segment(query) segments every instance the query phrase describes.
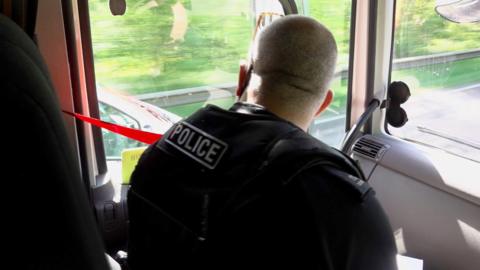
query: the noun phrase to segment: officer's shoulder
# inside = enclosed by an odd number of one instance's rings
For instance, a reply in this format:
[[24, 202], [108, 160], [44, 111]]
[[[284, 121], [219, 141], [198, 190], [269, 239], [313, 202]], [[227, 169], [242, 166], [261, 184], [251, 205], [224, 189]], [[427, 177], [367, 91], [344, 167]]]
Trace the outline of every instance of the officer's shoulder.
[[311, 168], [301, 176], [303, 181], [308, 185], [314, 185], [320, 188], [322, 188], [332, 196], [349, 198], [357, 202], [362, 202], [375, 195], [375, 192], [371, 186], [365, 181], [334, 166], [317, 166]]

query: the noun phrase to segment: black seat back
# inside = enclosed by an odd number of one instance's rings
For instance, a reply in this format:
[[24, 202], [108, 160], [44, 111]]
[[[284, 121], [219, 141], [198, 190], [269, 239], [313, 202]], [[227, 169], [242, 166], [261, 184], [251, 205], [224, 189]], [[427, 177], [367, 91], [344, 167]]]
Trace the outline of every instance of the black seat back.
[[3, 255], [2, 265], [14, 269], [108, 269], [103, 246], [86, 194], [86, 189], [81, 180], [79, 166], [66, 132], [59, 105], [45, 65], [37, 48], [30, 38], [10, 19], [0, 13], [0, 100], [3, 150], [4, 156], [2, 163], [2, 186], [4, 198], [10, 198], [2, 208], [6, 209], [2, 214], [2, 222], [6, 227], [3, 232], [7, 236], [7, 240], [2, 242], [7, 251], [7, 256]]

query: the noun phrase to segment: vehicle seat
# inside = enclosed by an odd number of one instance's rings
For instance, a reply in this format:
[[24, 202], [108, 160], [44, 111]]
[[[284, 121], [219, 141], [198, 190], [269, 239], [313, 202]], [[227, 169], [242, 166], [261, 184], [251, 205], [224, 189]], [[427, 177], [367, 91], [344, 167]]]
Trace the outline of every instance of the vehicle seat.
[[87, 199], [86, 188], [81, 179], [79, 166], [67, 135], [57, 98], [41, 55], [34, 43], [21, 28], [4, 15], [0, 14], [0, 72], [2, 143], [2, 183], [3, 197], [9, 197], [8, 201], [2, 205], [2, 223], [4, 224], [2, 244], [7, 252], [3, 254], [2, 265], [15, 269], [78, 269], [101, 270], [108, 269], [102, 241]]

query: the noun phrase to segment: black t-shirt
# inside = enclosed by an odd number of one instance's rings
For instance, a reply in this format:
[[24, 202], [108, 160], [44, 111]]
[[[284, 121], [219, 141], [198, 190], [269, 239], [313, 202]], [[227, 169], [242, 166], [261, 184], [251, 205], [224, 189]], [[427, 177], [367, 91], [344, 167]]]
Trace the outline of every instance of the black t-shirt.
[[[314, 164], [293, 174], [278, 166], [289, 167], [287, 163], [273, 163], [274, 173], [265, 173], [264, 179], [257, 175], [269, 152], [263, 151], [278, 139], [274, 125], [288, 125], [290, 133], [304, 136], [302, 142], [314, 140], [297, 128], [260, 107], [246, 104], [237, 104], [229, 111], [210, 106], [186, 120], [188, 126], [201, 127], [199, 133], [191, 136], [190, 148], [185, 148], [176, 141], [164, 142], [170, 138], [183, 135], [179, 129], [172, 128], [159, 143], [150, 147], [143, 155], [132, 176], [128, 200], [130, 221], [129, 238], [129, 263], [132, 270], [147, 269], [184, 269], [193, 267], [203, 269], [360, 269], [385, 270], [396, 269], [396, 250], [391, 229], [386, 216], [372, 190], [364, 188], [367, 184], [343, 170]], [[256, 178], [274, 183], [289, 178], [288, 184], [271, 188], [261, 192], [254, 190], [228, 210], [226, 215], [219, 214], [235, 195], [238, 187]], [[220, 145], [205, 159], [209, 152], [207, 148], [199, 150], [200, 145], [211, 146], [216, 144]], [[189, 133], [178, 140], [188, 146]], [[209, 142], [203, 143], [204, 138], [211, 138]], [[300, 162], [291, 160], [292, 166]], [[267, 124], [272, 126], [262, 130]]]

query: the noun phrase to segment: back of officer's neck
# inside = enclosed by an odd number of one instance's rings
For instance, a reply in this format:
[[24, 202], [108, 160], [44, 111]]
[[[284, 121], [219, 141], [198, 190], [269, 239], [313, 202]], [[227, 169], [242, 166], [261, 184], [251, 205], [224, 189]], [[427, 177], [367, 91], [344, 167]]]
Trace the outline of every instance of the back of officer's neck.
[[281, 105], [281, 103], [271, 99], [267, 98], [263, 98], [257, 95], [258, 96], [249, 96], [246, 102], [260, 105], [266, 108], [270, 112], [283, 119], [297, 126], [306, 132], [308, 128], [312, 119], [309, 115], [305, 115], [305, 113], [300, 109], [296, 111], [292, 111]]

